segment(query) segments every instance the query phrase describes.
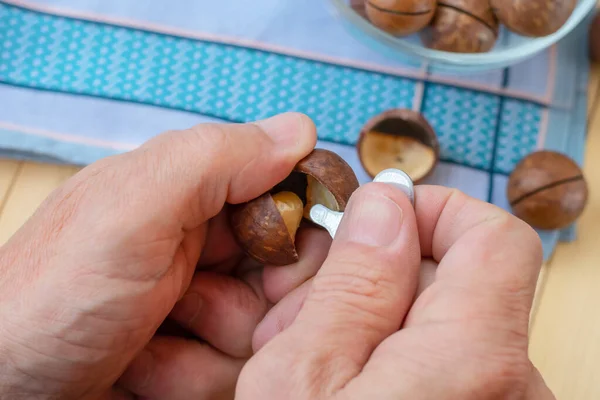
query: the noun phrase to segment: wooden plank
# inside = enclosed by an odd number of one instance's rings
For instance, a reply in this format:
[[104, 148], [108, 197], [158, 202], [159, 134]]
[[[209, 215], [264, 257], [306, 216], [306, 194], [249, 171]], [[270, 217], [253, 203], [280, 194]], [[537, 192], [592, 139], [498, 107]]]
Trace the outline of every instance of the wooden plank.
[[[39, 206], [48, 195], [65, 180], [74, 174], [78, 170], [74, 167], [50, 165], [45, 164], [23, 163], [16, 177], [16, 179], [2, 209], [0, 216], [0, 244], [5, 243], [21, 226]], [[0, 173], [0, 183], [2, 176]]]
[[598, 110], [598, 103], [600, 91], [600, 64], [594, 63], [591, 66], [588, 88], [588, 121], [591, 121], [595, 114]]
[[[600, 107], [600, 64], [596, 63], [591, 63], [590, 68], [590, 72], [588, 88], [588, 121], [591, 122], [599, 111]], [[531, 325], [533, 326], [544, 290], [547, 278], [548, 272], [553, 260], [551, 259], [542, 266], [536, 289], [536, 295], [533, 303], [531, 315]]]
[[[600, 306], [600, 256], [597, 239], [600, 235], [600, 184], [600, 160], [597, 156], [600, 152], [600, 112], [596, 109], [591, 120], [584, 167], [586, 177], [590, 186], [590, 197], [588, 206], [579, 223], [578, 240], [572, 243], [559, 245], [551, 262], [545, 272], [543, 288], [538, 294], [536, 315], [532, 326], [530, 352], [533, 362], [539, 369], [558, 399], [596, 400], [600, 398], [600, 381], [598, 377], [600, 366], [600, 321], [598, 310]], [[594, 81], [598, 83], [600, 73], [599, 68], [594, 66]], [[596, 91], [595, 99], [599, 98], [600, 92]]]
[[19, 171], [21, 166], [20, 162], [8, 160], [0, 160], [0, 213], [7, 198], [16, 180]]

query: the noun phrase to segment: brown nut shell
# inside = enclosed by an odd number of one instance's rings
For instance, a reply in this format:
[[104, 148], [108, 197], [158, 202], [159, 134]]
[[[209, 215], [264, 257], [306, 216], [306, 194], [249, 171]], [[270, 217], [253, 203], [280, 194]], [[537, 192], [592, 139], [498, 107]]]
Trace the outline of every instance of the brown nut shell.
[[549, 35], [557, 31], [564, 25], [571, 15], [577, 3], [577, 0], [491, 0], [492, 7], [498, 19], [510, 30], [520, 35], [532, 37], [540, 37]]
[[287, 228], [284, 220], [269, 192], [250, 202], [233, 208], [230, 215], [231, 227], [239, 244], [246, 253], [259, 262], [271, 265], [288, 265], [299, 261], [294, 241]]
[[360, 161], [367, 174], [373, 178], [380, 172], [389, 168], [399, 169], [407, 173], [415, 183], [421, 182], [432, 173], [439, 159], [439, 142], [434, 130], [427, 120], [420, 113], [407, 109], [393, 109], [378, 115], [370, 120], [362, 129], [357, 146]]
[[[323, 149], [315, 149], [311, 154], [303, 159], [296, 165], [295, 170], [312, 178], [330, 192], [336, 204], [324, 204], [333, 210], [343, 212], [352, 194], [359, 186], [358, 180], [351, 166], [341, 157], [337, 154], [331, 151]], [[307, 199], [307, 203], [311, 203], [310, 199]], [[311, 186], [309, 181], [309, 187]]]
[[367, 17], [373, 25], [386, 32], [396, 36], [405, 36], [410, 35], [419, 31], [429, 24], [435, 12], [437, 0], [365, 0], [365, 8]]
[[429, 27], [421, 31], [421, 39], [425, 46], [436, 50], [459, 53], [479, 53], [486, 52], [492, 49], [497, 39], [499, 30], [498, 22], [491, 9], [488, 0], [444, 0], [439, 2], [436, 13]]
[[484, 24], [491, 25], [497, 25], [497, 19], [494, 14], [489, 0], [439, 0], [439, 5], [443, 7], [456, 9], [471, 15], [477, 19], [480, 19]]
[[359, 182], [351, 167], [336, 153], [322, 149], [315, 149], [297, 164], [293, 172], [282, 182], [277, 185], [269, 192], [244, 204], [234, 206], [230, 215], [232, 231], [241, 248], [251, 257], [264, 264], [279, 266], [287, 265], [299, 261], [295, 245], [295, 235], [302, 218], [310, 220], [309, 211], [314, 204], [322, 204], [335, 211], [344, 211], [352, 193], [359, 187]]
[[582, 172], [578, 165], [572, 160], [563, 154], [551, 151], [538, 151], [529, 155], [519, 162], [509, 178], [507, 195], [514, 214], [535, 228], [546, 230], [562, 229], [574, 223], [584, 210], [588, 199], [588, 187]]

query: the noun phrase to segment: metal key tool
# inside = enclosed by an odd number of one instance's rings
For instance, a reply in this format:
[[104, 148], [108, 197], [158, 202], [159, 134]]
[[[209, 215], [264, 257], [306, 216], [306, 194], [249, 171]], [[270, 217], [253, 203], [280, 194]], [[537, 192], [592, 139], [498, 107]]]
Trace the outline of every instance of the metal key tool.
[[[403, 171], [395, 169], [388, 169], [381, 172], [374, 178], [373, 182], [385, 183], [393, 185], [403, 191], [409, 198], [414, 208], [414, 186], [410, 177]], [[320, 204], [317, 204], [310, 209], [310, 217], [312, 221], [326, 229], [330, 234], [332, 238], [334, 238], [343, 216], [343, 212], [336, 212]]]

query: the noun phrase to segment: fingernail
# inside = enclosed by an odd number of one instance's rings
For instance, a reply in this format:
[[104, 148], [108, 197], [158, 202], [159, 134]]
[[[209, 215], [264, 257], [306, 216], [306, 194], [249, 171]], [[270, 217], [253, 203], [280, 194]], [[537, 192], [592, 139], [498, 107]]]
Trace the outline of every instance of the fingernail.
[[372, 180], [375, 182], [385, 183], [393, 186], [401, 190], [409, 199], [414, 208], [415, 197], [414, 194], [414, 185], [409, 175], [403, 171], [396, 169], [387, 169], [381, 172]]
[[263, 120], [254, 123], [261, 128], [276, 144], [292, 145], [298, 141], [298, 133], [302, 128], [303, 123], [304, 125], [303, 117], [298, 114], [282, 114]]
[[195, 319], [198, 315], [201, 307], [202, 301], [201, 297], [195, 292], [192, 292], [185, 295], [180, 301], [176, 303], [171, 313], [172, 318], [183, 324], [191, 325]]
[[391, 199], [383, 195], [369, 194], [356, 199], [344, 216], [347, 235], [348, 240], [354, 242], [371, 246], [389, 246], [399, 235], [402, 223], [402, 209]]

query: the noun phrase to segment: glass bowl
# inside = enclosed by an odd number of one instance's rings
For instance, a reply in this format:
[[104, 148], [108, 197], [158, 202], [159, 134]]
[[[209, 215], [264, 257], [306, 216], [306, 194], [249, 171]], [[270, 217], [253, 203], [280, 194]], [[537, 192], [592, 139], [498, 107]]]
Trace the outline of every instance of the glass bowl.
[[453, 53], [429, 49], [422, 44], [418, 35], [400, 38], [389, 34], [374, 26], [351, 7], [348, 0], [329, 0], [350, 33], [367, 45], [389, 56], [410, 64], [419, 65], [426, 62], [433, 70], [457, 72], [483, 71], [506, 67], [515, 64], [536, 54], [553, 45], [572, 31], [590, 14], [595, 7], [597, 0], [579, 0], [576, 8], [569, 19], [558, 31], [551, 35], [539, 38], [524, 37], [513, 33], [502, 27], [500, 35], [494, 48], [487, 53], [469, 54]]

